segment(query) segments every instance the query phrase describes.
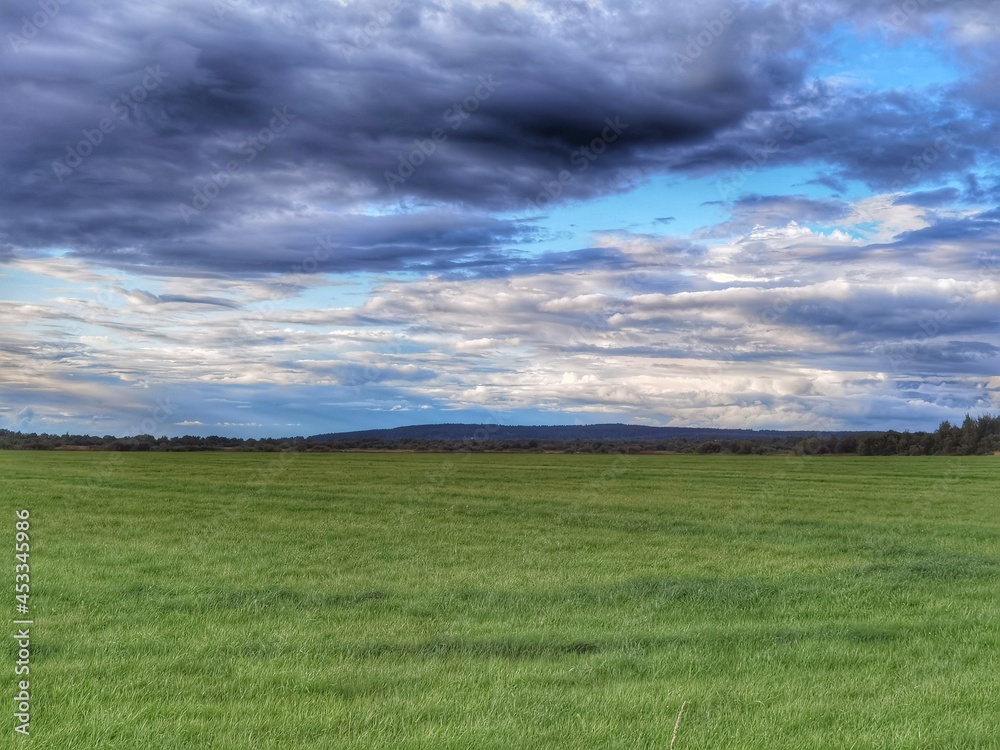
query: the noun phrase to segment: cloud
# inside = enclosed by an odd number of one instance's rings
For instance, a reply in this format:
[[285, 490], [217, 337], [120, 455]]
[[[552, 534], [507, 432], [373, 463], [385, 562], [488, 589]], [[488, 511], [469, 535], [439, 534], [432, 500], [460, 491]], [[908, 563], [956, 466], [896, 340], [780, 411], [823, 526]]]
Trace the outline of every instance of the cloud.
[[[60, 6], [60, 16], [7, 60], [0, 82], [10, 103], [0, 158], [7, 179], [1, 193], [0, 232], [20, 257], [62, 246], [95, 263], [161, 274], [268, 274], [306, 262], [323, 237], [338, 238], [328, 272], [395, 269], [504, 268], [508, 244], [531, 234], [530, 226], [483, 218], [483, 210], [536, 211], [539, 207], [621, 191], [664, 169], [724, 171], [760, 138], [781, 127], [782, 110], [808, 115], [776, 159], [801, 161], [829, 155], [870, 181], [909, 154], [921, 152], [954, 117], [947, 106], [900, 94], [894, 101], [839, 96], [805, 84], [803, 11], [787, 5], [714, 1], [696, 5], [629, 1], [569, 5], [553, 0], [524, 5], [412, 2], [389, 12], [358, 3], [284, 6], [244, 3], [222, 13], [204, 4], [125, 6], [98, 25], [83, 5]], [[963, 170], [974, 162], [972, 139], [985, 143], [988, 127], [959, 127], [959, 142], [942, 153], [939, 168]], [[690, 65], [686, 47], [722, 17], [732, 18]], [[2, 18], [11, 29], [35, 6], [17, 1]], [[833, 21], [836, 13], [811, 9], [806, 18], [818, 28]], [[892, 151], [872, 159], [874, 138]], [[379, 213], [359, 213], [366, 206], [381, 206]]]
[[838, 219], [846, 217], [848, 210], [848, 204], [839, 200], [819, 200], [793, 195], [780, 196], [776, 195], [767, 196], [754, 194], [742, 196], [730, 202], [731, 217], [729, 221], [712, 227], [713, 236], [728, 236], [748, 231], [758, 226], [767, 227], [786, 225], [793, 221], [797, 227], [800, 223], [815, 222], [831, 223]]
[[[494, 408], [531, 417], [568, 412], [685, 424], [805, 427], [938, 418], [961, 406], [995, 404], [997, 262], [999, 181], [994, 171], [998, 102], [991, 61], [1000, 5], [971, 2], [899, 4], [886, 0], [646, 2], [642, 0], [360, 3], [112, 3], [97, 17], [91, 4], [67, 3], [42, 29], [22, 29], [39, 7], [34, 0], [12, 0], [0, 12], [5, 44], [0, 82], [8, 106], [0, 130], [0, 254], [11, 296], [0, 304], [4, 420], [136, 432], [221, 426], [253, 432], [341, 417], [364, 427], [364, 415]], [[830, 36], [848, 27], [854, 38], [887, 54], [916, 41], [959, 74], [952, 82], [880, 86], [839, 74]], [[663, 175], [677, 191], [713, 189], [718, 200], [664, 217]], [[630, 193], [614, 205], [648, 212], [645, 223], [585, 207], [568, 220], [564, 208]]]
[[958, 189], [954, 188], [940, 188], [935, 190], [911, 193], [902, 195], [895, 200], [896, 205], [911, 205], [931, 208], [954, 203], [959, 197], [960, 193]]
[[120, 292], [131, 304], [152, 306], [173, 304], [182, 305], [204, 305], [233, 308], [239, 307], [239, 303], [218, 297], [201, 297], [182, 295], [156, 295], [146, 291], [136, 289], [132, 290], [121, 289]]

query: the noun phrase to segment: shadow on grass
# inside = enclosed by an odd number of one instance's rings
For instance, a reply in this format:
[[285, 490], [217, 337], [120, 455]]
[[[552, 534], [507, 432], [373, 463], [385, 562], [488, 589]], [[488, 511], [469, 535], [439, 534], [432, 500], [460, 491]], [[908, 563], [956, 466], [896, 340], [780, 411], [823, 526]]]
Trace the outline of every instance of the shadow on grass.
[[183, 594], [168, 588], [149, 584], [133, 584], [121, 590], [119, 596], [122, 601], [138, 601], [148, 607], [185, 612], [213, 612], [234, 610], [261, 611], [310, 610], [352, 606], [385, 599], [388, 595], [384, 592], [372, 590], [351, 594], [331, 594], [319, 592], [303, 592], [281, 587], [271, 588], [223, 590], [187, 594]]
[[753, 605], [781, 595], [782, 588], [774, 583], [744, 578], [660, 578], [640, 577], [597, 586], [574, 587], [565, 592], [566, 597], [584, 603], [599, 605], [611, 605], [642, 601], [659, 601], [673, 603], [687, 601], [724, 607]]
[[581, 607], [624, 606], [647, 603], [676, 607], [687, 603], [698, 606], [709, 605], [722, 609], [758, 606], [786, 594], [789, 586], [770, 582], [745, 578], [672, 578], [639, 577], [618, 581], [592, 585], [579, 585], [539, 592], [524, 592], [489, 589], [462, 589], [451, 595], [460, 606], [482, 611], [507, 609], [548, 607], [567, 603]]
[[922, 581], [945, 581], [978, 580], [1000, 577], [1000, 560], [994, 557], [945, 551], [912, 551], [897, 551], [892, 554], [883, 555], [881, 561], [869, 565], [852, 568], [850, 572], [854, 576], [863, 577], [880, 575], [891, 581], [899, 583], [912, 583]]
[[386, 657], [393, 658], [442, 658], [453, 657], [462, 658], [522, 660], [543, 659], [600, 653], [603, 649], [601, 644], [593, 641], [577, 640], [520, 639], [510, 638], [476, 640], [456, 637], [439, 637], [420, 643], [389, 643], [383, 642], [359, 645], [350, 650], [350, 655], [356, 658], [366, 659]]
[[432, 660], [465, 659], [543, 660], [600, 654], [643, 658], [656, 652], [692, 649], [699, 652], [707, 648], [720, 653], [761, 653], [792, 647], [811, 648], [814, 644], [843, 642], [864, 646], [880, 646], [913, 638], [926, 630], [925, 626], [897, 625], [875, 626], [860, 623], [799, 628], [707, 628], [671, 635], [637, 635], [633, 637], [614, 636], [598, 640], [563, 640], [550, 636], [537, 637], [480, 639], [457, 637], [440, 637], [417, 643], [385, 642], [364, 643], [345, 647], [343, 653], [349, 658], [361, 660], [385, 659], [391, 661], [402, 659]]

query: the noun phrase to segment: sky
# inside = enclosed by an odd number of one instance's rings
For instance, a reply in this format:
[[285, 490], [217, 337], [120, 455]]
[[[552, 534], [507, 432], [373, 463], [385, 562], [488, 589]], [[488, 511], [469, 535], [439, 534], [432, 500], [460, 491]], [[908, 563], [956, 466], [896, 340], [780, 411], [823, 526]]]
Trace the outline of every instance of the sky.
[[1000, 410], [1000, 68], [1000, 0], [537, 0], [406, 0], [267, 2], [252, 0], [6, 0], [0, 17], [0, 428], [56, 434], [290, 436], [425, 423], [573, 424], [619, 422], [655, 425], [797, 430], [934, 429], [942, 420]]

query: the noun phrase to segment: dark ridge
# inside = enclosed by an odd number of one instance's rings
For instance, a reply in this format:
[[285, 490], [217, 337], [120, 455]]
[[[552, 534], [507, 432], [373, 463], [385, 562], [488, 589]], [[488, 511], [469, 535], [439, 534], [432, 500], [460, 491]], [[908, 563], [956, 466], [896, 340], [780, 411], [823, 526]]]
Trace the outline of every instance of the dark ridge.
[[308, 438], [299, 437], [247, 439], [214, 435], [171, 437], [145, 434], [126, 437], [21, 433], [0, 428], [0, 450], [209, 451], [298, 452], [365, 451], [490, 452], [634, 453], [769, 454], [779, 453], [804, 455], [851, 454], [869, 456], [983, 455], [1000, 456], [1000, 415], [967, 416], [960, 425], [942, 422], [935, 432], [853, 431], [828, 432], [666, 427], [620, 424], [532, 426], [508, 426], [492, 424], [435, 424], [315, 435]]
[[661, 440], [684, 438], [695, 441], [788, 438], [803, 438], [834, 435], [838, 437], [865, 434], [860, 432], [785, 431], [705, 428], [661, 427], [615, 423], [611, 424], [538, 426], [512, 426], [492, 424], [460, 424], [432, 424], [314, 435], [307, 439], [314, 441], [370, 440], [394, 441], [413, 440], [442, 441], [475, 441], [542, 440], [558, 442], [589, 441], [606, 441], [611, 442]]

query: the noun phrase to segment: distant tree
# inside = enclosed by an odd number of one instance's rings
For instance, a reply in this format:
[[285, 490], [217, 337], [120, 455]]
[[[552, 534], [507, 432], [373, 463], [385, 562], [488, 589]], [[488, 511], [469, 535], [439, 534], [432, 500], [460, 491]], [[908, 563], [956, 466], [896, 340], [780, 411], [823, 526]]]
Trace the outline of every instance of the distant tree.
[[967, 412], [960, 430], [957, 451], [960, 455], [975, 455], [980, 438], [977, 422]]
[[860, 441], [858, 447], [858, 454], [865, 456], [880, 456], [889, 455], [889, 451], [888, 442], [885, 434], [876, 434], [863, 437]]
[[835, 452], [839, 454], [850, 454], [857, 453], [858, 449], [858, 441], [856, 437], [849, 435], [838, 440], [835, 447]]
[[794, 448], [794, 452], [798, 455], [821, 455], [829, 452], [828, 444], [818, 437], [809, 437], [798, 442]]

